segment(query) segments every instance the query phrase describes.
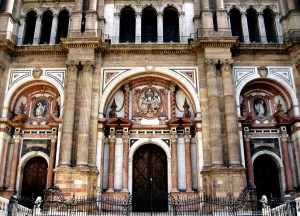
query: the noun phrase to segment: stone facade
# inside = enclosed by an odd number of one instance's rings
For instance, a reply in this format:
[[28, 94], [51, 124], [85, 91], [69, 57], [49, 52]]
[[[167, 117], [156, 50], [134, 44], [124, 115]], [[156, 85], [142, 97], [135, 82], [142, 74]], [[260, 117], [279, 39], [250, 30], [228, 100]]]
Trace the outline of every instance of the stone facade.
[[[1, 0], [0, 7], [0, 81], [0, 195], [9, 197], [13, 192], [24, 196], [29, 189], [38, 194], [53, 184], [58, 185], [66, 196], [92, 196], [102, 192], [121, 197], [143, 188], [139, 178], [160, 179], [165, 191], [181, 196], [197, 193], [203, 193], [215, 196], [238, 196], [247, 186], [256, 187], [258, 195], [282, 196], [286, 193], [297, 193], [300, 185], [299, 130], [300, 69], [299, 44], [300, 40], [299, 1], [290, 0], [248, 1], [220, 0], [195, 0], [190, 2], [176, 1], [117, 1], [89, 0], [67, 1]], [[145, 155], [145, 163], [139, 162], [136, 152], [146, 146], [150, 146]], [[42, 175], [39, 164], [43, 164], [48, 167], [46, 174]], [[160, 152], [153, 156], [151, 146], [159, 146]], [[157, 167], [152, 161], [156, 158], [164, 158]], [[161, 167], [167, 172], [162, 178], [159, 171]], [[272, 185], [268, 185], [268, 178], [276, 179]]]

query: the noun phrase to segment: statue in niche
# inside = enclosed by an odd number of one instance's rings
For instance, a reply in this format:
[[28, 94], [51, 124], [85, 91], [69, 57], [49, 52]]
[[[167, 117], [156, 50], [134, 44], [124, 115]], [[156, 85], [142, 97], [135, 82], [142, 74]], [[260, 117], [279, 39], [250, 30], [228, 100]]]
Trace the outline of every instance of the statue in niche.
[[39, 118], [37, 119], [45, 117], [47, 111], [47, 107], [46, 102], [45, 100], [39, 100], [36, 104], [34, 108], [34, 114], [35, 118]]
[[24, 114], [24, 113], [26, 109], [26, 108], [23, 102], [21, 102], [21, 104], [19, 108], [19, 112], [18, 113], [19, 115]]
[[267, 111], [267, 107], [264, 101], [265, 100], [263, 100], [259, 98], [255, 99], [253, 106], [254, 106], [254, 109], [256, 116], [261, 117], [266, 116]]
[[185, 97], [185, 101], [183, 106], [184, 110], [183, 117], [185, 117], [190, 118], [191, 116], [191, 112], [189, 111], [189, 107], [190, 107], [187, 102]]
[[283, 107], [282, 109], [282, 105], [279, 99], [278, 102], [276, 106], [276, 111], [279, 112], [284, 112]]
[[115, 98], [114, 97], [111, 107], [110, 105], [111, 111], [109, 113], [109, 117], [112, 118], [118, 117], [117, 116], [116, 110], [117, 106], [115, 102]]

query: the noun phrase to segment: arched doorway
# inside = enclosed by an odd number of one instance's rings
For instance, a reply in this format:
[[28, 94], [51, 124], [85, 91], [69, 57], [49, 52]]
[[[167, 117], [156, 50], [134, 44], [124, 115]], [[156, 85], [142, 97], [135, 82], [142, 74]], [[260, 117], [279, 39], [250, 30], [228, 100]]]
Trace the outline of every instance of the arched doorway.
[[27, 162], [24, 168], [21, 195], [24, 196], [30, 196], [34, 195], [34, 197], [41, 196], [43, 197], [43, 192], [46, 188], [47, 177], [47, 173], [48, 165], [46, 160], [42, 157], [34, 157]]
[[254, 171], [254, 178], [257, 191], [257, 195], [259, 199], [262, 195], [266, 195], [268, 197], [272, 196], [275, 197], [279, 197], [281, 196], [280, 192], [279, 173], [278, 167], [272, 158], [266, 155], [263, 155], [256, 158], [253, 165]]
[[133, 207], [133, 211], [148, 211], [159, 212], [168, 211], [167, 174], [167, 158], [165, 152], [159, 146], [152, 144], [147, 144], [139, 148], [135, 153], [133, 159], [133, 202], [132, 200]]

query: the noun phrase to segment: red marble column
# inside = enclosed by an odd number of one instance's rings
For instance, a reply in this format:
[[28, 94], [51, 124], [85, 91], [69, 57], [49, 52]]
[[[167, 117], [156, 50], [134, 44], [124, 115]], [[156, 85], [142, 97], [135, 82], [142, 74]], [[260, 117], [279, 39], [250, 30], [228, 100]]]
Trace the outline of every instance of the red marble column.
[[129, 152], [128, 151], [129, 139], [128, 132], [123, 132], [123, 138], [122, 136], [123, 144], [123, 163], [122, 170], [123, 174], [122, 181], [122, 191], [124, 192], [128, 192], [128, 156]]
[[175, 105], [176, 101], [174, 100], [176, 100], [175, 95], [175, 87], [173, 86], [171, 86], [169, 87], [170, 91], [170, 96], [171, 112], [171, 118], [174, 118], [175, 116]]
[[186, 180], [186, 191], [188, 192], [192, 191], [192, 176], [191, 159], [191, 148], [190, 141], [191, 137], [189, 132], [185, 132], [184, 140], [185, 146], [185, 162]]
[[[114, 175], [115, 157], [115, 144], [116, 140], [115, 131], [111, 131], [109, 137], [109, 156], [108, 173], [108, 188], [107, 192], [114, 192]], [[112, 129], [111, 127], [110, 130]]]
[[15, 190], [16, 179], [17, 173], [17, 169], [19, 161], [20, 146], [21, 136], [20, 137], [20, 129], [15, 129], [18, 130], [19, 130], [18, 132], [15, 132], [14, 139], [14, 143], [12, 159], [11, 169], [9, 183], [9, 189], [14, 190]]
[[53, 135], [51, 139], [51, 142], [50, 157], [48, 170], [47, 177], [48, 175], [47, 182], [47, 188], [51, 186], [53, 183], [53, 171], [55, 164], [55, 154], [56, 144], [57, 136], [55, 135]]
[[124, 111], [125, 117], [129, 118], [129, 98], [130, 88], [127, 84], [124, 89], [125, 89], [124, 96]]
[[246, 155], [246, 164], [247, 168], [248, 184], [251, 186], [255, 185], [254, 184], [254, 179], [253, 168], [251, 155], [250, 142], [250, 138], [251, 138], [250, 134], [246, 134], [245, 136], [244, 134], [244, 143]]
[[295, 188], [293, 188], [292, 176], [290, 160], [289, 155], [287, 139], [287, 135], [286, 133], [282, 133], [281, 140], [281, 147], [283, 159], [284, 170], [286, 183], [286, 191], [291, 191]]
[[178, 173], [177, 156], [177, 137], [176, 133], [172, 132], [171, 139], [171, 167], [172, 184], [172, 192], [178, 192]]

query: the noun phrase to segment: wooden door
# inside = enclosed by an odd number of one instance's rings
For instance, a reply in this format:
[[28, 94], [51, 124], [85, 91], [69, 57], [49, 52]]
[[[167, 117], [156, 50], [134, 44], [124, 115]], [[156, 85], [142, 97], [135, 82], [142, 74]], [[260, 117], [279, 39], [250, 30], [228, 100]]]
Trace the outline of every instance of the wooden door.
[[30, 196], [34, 195], [34, 197], [41, 196], [43, 197], [43, 192], [46, 188], [47, 176], [47, 171], [48, 167], [47, 162], [44, 158], [40, 157], [34, 157], [27, 162], [24, 168], [23, 176], [22, 189], [22, 193], [21, 191], [22, 196]]
[[133, 162], [133, 211], [160, 212], [167, 211], [168, 203], [167, 180], [167, 160], [165, 152], [159, 147], [155, 145], [149, 144], [143, 146], [138, 149], [134, 155]]

